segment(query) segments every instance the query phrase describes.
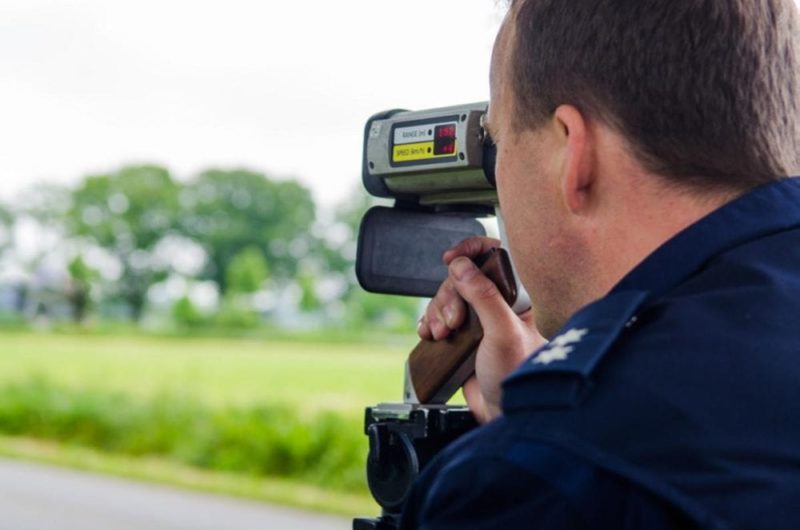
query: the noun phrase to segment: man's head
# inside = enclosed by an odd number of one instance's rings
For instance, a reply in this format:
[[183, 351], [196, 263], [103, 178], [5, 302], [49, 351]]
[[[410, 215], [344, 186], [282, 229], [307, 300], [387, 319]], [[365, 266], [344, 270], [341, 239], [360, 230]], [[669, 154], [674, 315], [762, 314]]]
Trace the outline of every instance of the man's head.
[[800, 58], [797, 9], [792, 0], [514, 0], [499, 36], [493, 57], [490, 125], [498, 143], [498, 182], [501, 204], [506, 215], [511, 246], [525, 283], [543, 313], [537, 315], [546, 332], [559, 325], [574, 309], [602, 294], [642, 258], [670, 236], [728, 199], [760, 184], [800, 171]]
[[510, 48], [510, 80], [516, 100], [516, 129], [522, 130], [542, 125], [559, 105], [571, 104], [589, 117], [605, 121], [625, 136], [646, 169], [682, 184], [707, 188], [748, 188], [792, 173], [800, 167], [800, 94], [797, 80], [800, 70], [796, 36], [800, 30], [793, 0], [582, 0], [566, 2], [556, 0], [518, 0], [513, 3], [509, 24], [514, 26], [515, 41]]

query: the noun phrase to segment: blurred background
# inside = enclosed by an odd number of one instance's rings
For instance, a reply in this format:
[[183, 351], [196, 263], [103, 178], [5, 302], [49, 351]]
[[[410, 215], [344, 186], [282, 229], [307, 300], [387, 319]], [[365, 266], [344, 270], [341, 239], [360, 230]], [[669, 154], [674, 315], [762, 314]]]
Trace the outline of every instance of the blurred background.
[[373, 202], [360, 187], [362, 127], [371, 114], [391, 108], [421, 109], [488, 99], [488, 67], [491, 48], [505, 8], [494, 0], [292, 2], [143, 0], [0, 0], [0, 261], [0, 454], [251, 497], [343, 514], [378, 512], [367, 491], [363, 471], [366, 446], [361, 424], [364, 405], [400, 399], [403, 362], [414, 342], [420, 300], [367, 294], [356, 285], [353, 267], [358, 220]]

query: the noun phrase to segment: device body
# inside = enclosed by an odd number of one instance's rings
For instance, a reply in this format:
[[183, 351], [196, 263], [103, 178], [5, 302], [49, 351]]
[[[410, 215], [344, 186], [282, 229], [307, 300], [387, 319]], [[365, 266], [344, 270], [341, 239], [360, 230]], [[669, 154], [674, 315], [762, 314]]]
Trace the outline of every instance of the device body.
[[[372, 292], [432, 297], [448, 272], [441, 262], [443, 251], [469, 236], [485, 235], [485, 230], [475, 219], [501, 215], [496, 191], [494, 170], [496, 149], [483, 125], [487, 109], [486, 101], [419, 111], [392, 110], [376, 114], [365, 125], [362, 164], [362, 183], [372, 196], [395, 200], [392, 207], [369, 210], [362, 220], [359, 235], [356, 273], [362, 287]], [[517, 299], [510, 305], [520, 313], [530, 307], [530, 301], [522, 285], [517, 282]], [[500, 239], [505, 237], [501, 222]]]
[[[362, 176], [364, 187], [371, 195], [395, 200], [392, 207], [375, 207], [364, 215], [360, 228], [355, 272], [362, 287], [371, 292], [432, 297], [447, 276], [447, 269], [440, 259], [444, 251], [468, 237], [487, 235], [478, 219], [500, 214], [494, 176], [495, 147], [482, 125], [488, 105], [484, 102], [414, 112], [397, 110], [376, 114], [365, 125]], [[354, 519], [354, 529], [392, 529], [397, 525], [403, 502], [414, 480], [426, 463], [450, 442], [476, 425], [467, 407], [445, 405], [474, 370], [475, 351], [484, 333], [475, 313], [470, 309], [465, 325], [443, 341], [421, 341], [407, 359], [402, 403], [382, 404], [365, 409], [365, 432], [371, 441], [366, 470], [370, 490], [383, 511], [381, 517]], [[529, 297], [513, 272], [512, 260], [505, 250], [498, 249], [478, 262], [483, 272], [497, 284], [510, 306], [519, 314], [530, 307]], [[504, 240], [502, 221], [498, 231]]]

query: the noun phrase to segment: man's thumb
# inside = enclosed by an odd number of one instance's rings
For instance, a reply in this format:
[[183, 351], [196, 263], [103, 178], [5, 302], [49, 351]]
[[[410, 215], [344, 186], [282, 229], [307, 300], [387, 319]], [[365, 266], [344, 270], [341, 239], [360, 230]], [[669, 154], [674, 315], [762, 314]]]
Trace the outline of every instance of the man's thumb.
[[502, 332], [513, 325], [515, 315], [495, 284], [481, 272], [471, 260], [465, 257], [458, 257], [449, 264], [449, 273], [455, 287], [460, 295], [475, 311], [485, 331]]

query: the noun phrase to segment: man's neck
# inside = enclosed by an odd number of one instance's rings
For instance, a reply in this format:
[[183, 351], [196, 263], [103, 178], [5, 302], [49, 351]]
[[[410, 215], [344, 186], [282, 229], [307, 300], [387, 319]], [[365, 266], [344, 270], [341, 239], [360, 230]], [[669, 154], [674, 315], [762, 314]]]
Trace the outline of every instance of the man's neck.
[[628, 273], [659, 247], [685, 229], [742, 194], [741, 192], [713, 193], [700, 193], [684, 190], [670, 184], [663, 184], [663, 178], [649, 173], [631, 177], [627, 185], [621, 182], [617, 188], [622, 191], [614, 202], [624, 205], [608, 224], [595, 245], [595, 264], [599, 272], [595, 283], [587, 294], [587, 302], [603, 296]]

